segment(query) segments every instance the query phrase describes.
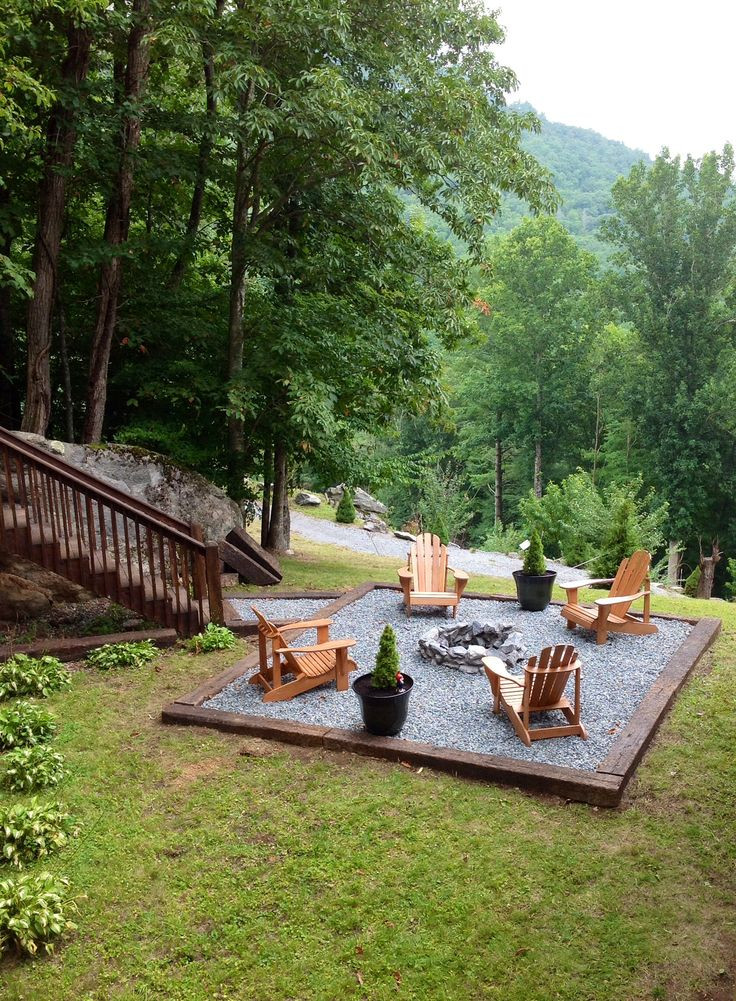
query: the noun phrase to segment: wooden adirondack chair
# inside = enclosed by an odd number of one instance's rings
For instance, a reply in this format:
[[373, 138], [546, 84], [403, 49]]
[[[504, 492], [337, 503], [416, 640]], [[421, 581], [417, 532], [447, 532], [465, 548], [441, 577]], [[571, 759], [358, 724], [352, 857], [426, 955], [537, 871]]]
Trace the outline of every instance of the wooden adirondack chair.
[[[641, 635], [655, 634], [659, 629], [650, 622], [650, 590], [649, 569], [651, 557], [647, 551], [641, 550], [635, 552], [621, 563], [615, 578], [581, 581], [560, 585], [567, 591], [567, 601], [560, 613], [566, 619], [568, 629], [573, 630], [577, 625], [596, 631], [596, 640], [599, 645], [605, 643], [609, 632], [619, 632]], [[594, 586], [598, 584], [611, 584], [610, 597], [594, 600], [594, 608], [583, 607], [578, 600], [579, 588]], [[635, 618], [629, 614], [629, 607], [636, 599], [644, 598], [643, 619]]]
[[[538, 658], [534, 656], [529, 659], [522, 678], [509, 673], [501, 659], [493, 657], [484, 658], [483, 663], [494, 698], [494, 713], [499, 714], [503, 705], [519, 738], [529, 747], [533, 740], [574, 735], [587, 739], [587, 733], [580, 720], [580, 665], [575, 648], [569, 644], [544, 648]], [[531, 728], [531, 713], [560, 710], [569, 722], [562, 725]], [[574, 708], [564, 694], [570, 674], [574, 674]]]
[[[407, 568], [402, 568], [398, 570], [406, 612], [409, 616], [413, 605], [452, 607], [454, 619], [460, 599], [469, 579], [467, 574], [449, 567], [446, 547], [436, 535], [425, 533], [418, 536], [409, 551]], [[454, 591], [447, 591], [447, 577], [448, 571], [454, 575]]]
[[[262, 615], [257, 608], [251, 606], [258, 620], [259, 652], [259, 672], [248, 680], [251, 684], [259, 683], [265, 690], [263, 702], [272, 702], [289, 700], [300, 693], [334, 680], [338, 691], [348, 691], [348, 674], [358, 666], [347, 654], [348, 649], [356, 644], [356, 638], [329, 641], [329, 630], [332, 620], [324, 619], [299, 621], [283, 626], [276, 626]], [[284, 637], [285, 633], [316, 627], [318, 643], [310, 646], [290, 647]], [[293, 681], [283, 682], [283, 674], [295, 675]], [[269, 643], [271, 650], [270, 663], [268, 652]]]

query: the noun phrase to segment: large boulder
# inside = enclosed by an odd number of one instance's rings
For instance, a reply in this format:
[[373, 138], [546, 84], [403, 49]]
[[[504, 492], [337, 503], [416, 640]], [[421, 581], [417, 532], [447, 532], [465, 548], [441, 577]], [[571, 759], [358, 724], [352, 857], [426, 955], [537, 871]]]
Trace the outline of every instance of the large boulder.
[[295, 497], [295, 504], [302, 506], [320, 506], [322, 502], [320, 497], [318, 495], [305, 490], [302, 490], [297, 493]]
[[53, 606], [72, 602], [79, 603], [92, 600], [94, 596], [79, 585], [59, 575], [9, 551], [0, 548], [0, 620], [5, 621], [36, 617], [47, 614]]
[[206, 541], [220, 542], [234, 527], [242, 527], [243, 521], [239, 506], [227, 496], [225, 492], [197, 473], [179, 466], [164, 456], [137, 447], [111, 444], [99, 445], [80, 445], [48, 439], [33, 434], [17, 432], [18, 436], [42, 448], [72, 465], [137, 498], [147, 502], [174, 517], [202, 525]]
[[[365, 513], [372, 513], [382, 515], [387, 513], [389, 508], [362, 488], [359, 487], [355, 489], [353, 500], [355, 508], [359, 511]], [[326, 489], [326, 495], [331, 504], [337, 505], [342, 497], [345, 487], [344, 483], [339, 485]]]

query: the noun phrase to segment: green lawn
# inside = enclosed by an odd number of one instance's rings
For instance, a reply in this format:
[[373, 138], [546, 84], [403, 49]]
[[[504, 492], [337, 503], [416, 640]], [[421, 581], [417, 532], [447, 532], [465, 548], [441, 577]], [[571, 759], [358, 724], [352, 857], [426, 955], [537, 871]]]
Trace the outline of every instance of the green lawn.
[[[79, 669], [71, 691], [48, 700], [61, 722], [60, 746], [73, 770], [58, 794], [84, 825], [78, 844], [53, 860], [54, 868], [70, 876], [79, 899], [78, 930], [64, 938], [53, 957], [0, 964], [0, 997], [5, 1001], [83, 1001], [87, 999], [238, 999], [300, 1001], [408, 999], [445, 1001], [657, 998], [726, 1001], [734, 992], [735, 911], [736, 606], [658, 598], [656, 609], [723, 616], [725, 629], [711, 660], [688, 685], [641, 767], [622, 810], [608, 811], [374, 761], [159, 723], [160, 706], [231, 663], [243, 650], [197, 657], [176, 650], [162, 655], [152, 668], [106, 676]], [[396, 563], [297, 542], [298, 555], [284, 561], [285, 587], [347, 587], [366, 579], [394, 579]], [[509, 583], [477, 578], [470, 585], [476, 590], [508, 589]]]

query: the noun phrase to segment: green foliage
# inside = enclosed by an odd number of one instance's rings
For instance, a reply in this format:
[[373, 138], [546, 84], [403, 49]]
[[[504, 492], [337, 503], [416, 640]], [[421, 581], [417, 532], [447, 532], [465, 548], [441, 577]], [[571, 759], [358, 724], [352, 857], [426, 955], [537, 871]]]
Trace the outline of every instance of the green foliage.
[[659, 502], [653, 490], [643, 494], [641, 481], [598, 489], [587, 472], [579, 470], [558, 484], [550, 484], [540, 500], [530, 493], [520, 504], [520, 510], [526, 523], [538, 529], [545, 538], [548, 548], [561, 556], [568, 565], [577, 565], [595, 558], [603, 558], [608, 568], [621, 548], [621, 542], [614, 537], [616, 531], [625, 530], [626, 545], [635, 540], [635, 548], [645, 548], [653, 553], [663, 544], [663, 527], [667, 517], [667, 506]]
[[527, 537], [523, 531], [512, 525], [494, 527], [493, 531], [486, 536], [481, 548], [487, 552], [512, 553], [517, 556], [519, 546]]
[[47, 655], [35, 659], [19, 652], [0, 666], [0, 700], [20, 696], [34, 696], [45, 697], [71, 684], [71, 675], [57, 658]]
[[0, 749], [11, 749], [19, 747], [28, 747], [46, 742], [51, 739], [56, 729], [56, 723], [53, 715], [41, 708], [27, 701], [21, 700], [0, 711]]
[[527, 575], [536, 576], [543, 576], [547, 570], [541, 536], [538, 530], [534, 529], [531, 534], [530, 545], [525, 554], [523, 564], [523, 573]]
[[233, 648], [237, 642], [235, 634], [229, 628], [209, 622], [204, 631], [190, 638], [187, 642], [187, 647], [196, 654], [228, 649]]
[[68, 910], [77, 908], [67, 902], [68, 880], [46, 872], [36, 874], [23, 874], [0, 880], [0, 954], [13, 950], [35, 955], [41, 946], [47, 953], [53, 951], [52, 939], [69, 930], [73, 930], [77, 927], [67, 916]]
[[622, 496], [613, 511], [611, 520], [602, 542], [601, 552], [589, 566], [594, 576], [603, 578], [614, 577], [623, 559], [631, 556], [634, 551], [642, 548], [641, 529], [632, 497]]
[[356, 517], [356, 510], [354, 506], [352, 492], [346, 484], [343, 490], [341, 497], [336, 510], [335, 517], [336, 522], [344, 524], [353, 524]]
[[390, 625], [386, 625], [380, 638], [375, 667], [371, 676], [371, 687], [385, 689], [394, 689], [398, 687], [400, 676], [400, 664], [395, 632]]
[[159, 651], [150, 639], [137, 642], [125, 642], [114, 644], [106, 644], [90, 652], [87, 656], [87, 662], [92, 666], [102, 670], [109, 670], [123, 668], [139, 668], [155, 659]]
[[0, 862], [19, 868], [53, 854], [66, 846], [79, 830], [71, 816], [63, 811], [58, 803], [40, 805], [34, 798], [28, 805], [16, 804], [0, 808]]
[[701, 577], [701, 569], [698, 564], [684, 582], [683, 588], [685, 595], [692, 598], [696, 598], [698, 595], [698, 590]]
[[6, 753], [1, 760], [4, 766], [3, 781], [4, 785], [14, 792], [27, 792], [56, 786], [65, 777], [64, 757], [46, 744], [37, 744], [29, 747], [19, 747]]
[[726, 570], [727, 574], [727, 580], [725, 586], [725, 592], [726, 596], [729, 601], [736, 601], [736, 559], [730, 557], [727, 561], [727, 566]]

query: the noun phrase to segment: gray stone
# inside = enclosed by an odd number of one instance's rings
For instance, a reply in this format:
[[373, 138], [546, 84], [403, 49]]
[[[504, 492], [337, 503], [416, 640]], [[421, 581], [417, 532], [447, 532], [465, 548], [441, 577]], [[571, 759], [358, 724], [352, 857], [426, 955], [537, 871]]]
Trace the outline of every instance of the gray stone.
[[136, 447], [111, 444], [89, 446], [48, 440], [40, 436], [17, 431], [19, 436], [53, 454], [59, 455], [64, 461], [139, 499], [147, 502], [174, 517], [200, 524], [207, 541], [221, 541], [233, 527], [242, 527], [243, 519], [238, 505], [228, 497], [225, 492], [198, 474], [177, 465], [164, 456]]
[[[375, 513], [381, 515], [386, 514], [388, 510], [384, 504], [375, 498], [362, 488], [358, 487], [354, 492], [353, 502], [357, 510], [366, 513]], [[332, 504], [337, 505], [342, 497], [345, 488], [345, 484], [339, 484], [335, 486], [328, 488], [325, 492], [328, 499]]]
[[470, 659], [477, 660], [482, 658], [488, 655], [488, 651], [485, 647], [477, 645], [470, 645], [467, 649], [467, 655]]
[[501, 657], [508, 667], [515, 667], [524, 656], [521, 633], [510, 622], [500, 623], [483, 623], [476, 620], [470, 623], [452, 623], [434, 627], [421, 637], [418, 642], [420, 654], [438, 665], [445, 664], [467, 674], [477, 674], [483, 671], [482, 659], [492, 653]]
[[316, 494], [306, 491], [300, 491], [294, 496], [295, 503], [301, 506], [320, 506], [322, 502], [321, 498]]
[[403, 531], [394, 531], [394, 536], [399, 539], [404, 540], [411, 542], [415, 542], [417, 537], [411, 534], [411, 533]]

